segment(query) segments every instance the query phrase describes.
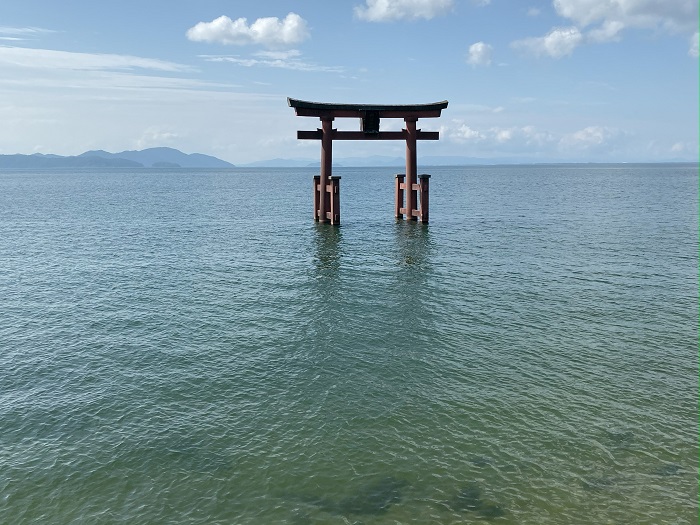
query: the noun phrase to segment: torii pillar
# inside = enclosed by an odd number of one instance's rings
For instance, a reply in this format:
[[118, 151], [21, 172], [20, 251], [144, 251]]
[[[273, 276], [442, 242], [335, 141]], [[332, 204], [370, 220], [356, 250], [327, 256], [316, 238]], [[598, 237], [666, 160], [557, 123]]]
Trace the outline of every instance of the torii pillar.
[[[397, 175], [395, 185], [395, 217], [413, 221], [420, 220], [423, 224], [429, 221], [429, 175], [421, 175], [419, 183], [417, 172], [417, 140], [439, 140], [439, 132], [423, 132], [415, 126], [419, 118], [438, 117], [448, 105], [447, 101], [429, 104], [408, 105], [335, 104], [311, 102], [288, 98], [289, 106], [295, 108], [296, 116], [310, 116], [320, 118], [322, 127], [314, 131], [297, 131], [297, 139], [321, 139], [321, 174], [314, 177], [313, 189], [314, 193], [314, 220], [334, 224], [340, 224], [339, 177], [332, 176], [332, 140], [406, 140], [406, 173]], [[333, 119], [342, 117], [360, 118], [360, 131], [340, 131], [332, 128]], [[400, 131], [379, 131], [380, 118], [403, 118], [406, 128]]]

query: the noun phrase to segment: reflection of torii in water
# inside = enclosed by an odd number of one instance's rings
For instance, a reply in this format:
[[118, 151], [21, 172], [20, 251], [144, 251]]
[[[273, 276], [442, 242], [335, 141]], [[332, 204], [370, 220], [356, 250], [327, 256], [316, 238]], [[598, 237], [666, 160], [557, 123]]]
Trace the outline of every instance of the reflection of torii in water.
[[[288, 105], [294, 108], [297, 116], [319, 117], [323, 127], [314, 131], [297, 131], [297, 139], [321, 139], [321, 174], [314, 178], [314, 219], [321, 222], [340, 223], [339, 177], [332, 177], [332, 140], [406, 140], [406, 174], [396, 176], [395, 207], [396, 217], [414, 221], [420, 218], [421, 222], [427, 223], [429, 216], [428, 196], [429, 192], [429, 175], [421, 175], [418, 183], [416, 144], [417, 140], [439, 140], [439, 132], [424, 132], [416, 128], [416, 123], [419, 118], [439, 117], [449, 103], [445, 101], [430, 104], [408, 105], [338, 104], [311, 102], [288, 98]], [[360, 131], [340, 131], [332, 128], [332, 123], [335, 118], [360, 118]], [[380, 118], [402, 118], [405, 122], [406, 128], [400, 131], [380, 131]], [[418, 200], [420, 194], [420, 206]]]

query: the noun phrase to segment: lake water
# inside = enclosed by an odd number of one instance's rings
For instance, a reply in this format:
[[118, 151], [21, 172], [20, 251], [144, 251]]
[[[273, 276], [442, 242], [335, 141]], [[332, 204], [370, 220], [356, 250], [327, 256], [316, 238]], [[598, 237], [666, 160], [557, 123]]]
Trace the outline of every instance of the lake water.
[[342, 226], [334, 227], [312, 222], [312, 169], [140, 170], [0, 173], [0, 524], [398, 524], [696, 524], [698, 519], [698, 167], [679, 165], [552, 165], [421, 169], [431, 174], [431, 224], [398, 223], [393, 216], [394, 168], [335, 168], [341, 179]]

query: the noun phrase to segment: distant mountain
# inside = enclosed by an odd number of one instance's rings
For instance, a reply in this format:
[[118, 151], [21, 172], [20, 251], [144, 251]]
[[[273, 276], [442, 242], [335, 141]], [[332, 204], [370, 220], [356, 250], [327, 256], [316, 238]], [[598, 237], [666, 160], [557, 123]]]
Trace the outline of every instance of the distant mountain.
[[65, 156], [36, 154], [30, 155], [0, 155], [0, 169], [41, 169], [64, 168], [123, 168], [151, 167], [158, 168], [230, 168], [235, 166], [215, 157], [197, 153], [191, 154], [186, 154], [172, 148], [151, 148], [139, 151], [126, 151], [118, 153], [112, 153], [102, 150], [95, 150], [86, 152], [78, 156]]
[[44, 155], [40, 154], [26, 155], [0, 155], [0, 169], [37, 169], [70, 168], [82, 167], [89, 168], [123, 168], [144, 167], [139, 163], [125, 159], [115, 158], [89, 157], [69, 156], [65, 157], [54, 155]]
[[146, 167], [172, 167], [195, 168], [230, 168], [235, 166], [232, 164], [212, 156], [196, 153], [190, 154], [186, 154], [176, 149], [164, 147], [158, 147], [156, 148], [150, 148], [138, 151], [134, 150], [115, 153], [111, 153], [101, 150], [88, 151], [80, 155], [80, 157], [98, 157], [112, 159], [118, 158], [133, 161], [141, 164]]

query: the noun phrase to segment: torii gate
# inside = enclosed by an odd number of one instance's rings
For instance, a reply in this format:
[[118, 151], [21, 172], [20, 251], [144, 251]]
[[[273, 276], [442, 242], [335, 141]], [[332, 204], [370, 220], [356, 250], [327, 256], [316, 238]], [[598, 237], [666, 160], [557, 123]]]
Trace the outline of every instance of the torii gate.
[[[427, 223], [429, 216], [429, 175], [421, 175], [418, 183], [416, 144], [418, 140], [439, 140], [439, 132], [416, 129], [416, 123], [419, 118], [439, 117], [448, 104], [447, 100], [430, 104], [408, 105], [339, 104], [304, 101], [287, 97], [288, 105], [294, 108], [297, 116], [320, 117], [322, 128], [312, 131], [297, 131], [297, 139], [312, 139], [321, 140], [321, 162], [320, 175], [314, 177], [313, 189], [314, 197], [314, 220], [334, 224], [340, 224], [339, 176], [332, 176], [332, 140], [406, 140], [406, 173], [397, 175], [395, 186], [395, 217], [413, 221], [420, 219], [422, 223]], [[360, 118], [360, 131], [340, 131], [332, 128], [332, 123], [335, 118]], [[405, 122], [406, 128], [399, 131], [380, 131], [380, 118], [402, 118]]]

